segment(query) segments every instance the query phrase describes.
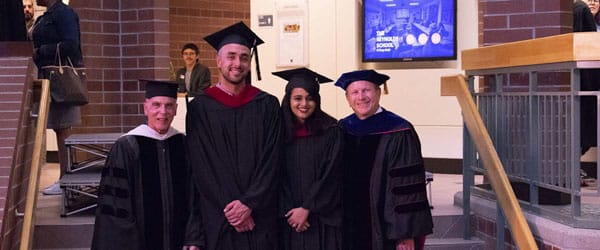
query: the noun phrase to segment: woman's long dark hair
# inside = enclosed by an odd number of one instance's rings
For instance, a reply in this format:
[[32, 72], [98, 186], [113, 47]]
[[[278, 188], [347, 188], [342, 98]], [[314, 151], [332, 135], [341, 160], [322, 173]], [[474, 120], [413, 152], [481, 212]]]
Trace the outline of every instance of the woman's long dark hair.
[[[321, 96], [317, 93], [315, 94], [310, 94], [315, 102], [315, 109], [312, 115], [305, 120], [305, 125], [308, 131], [312, 135], [316, 135], [320, 134], [325, 130], [333, 125], [337, 124], [337, 120], [323, 111], [322, 112], [321, 105]], [[302, 125], [293, 113], [291, 109], [290, 103], [291, 89], [288, 94], [287, 92], [283, 99], [282, 103], [282, 107], [283, 119], [285, 126], [284, 130], [285, 138], [285, 143], [291, 143], [294, 139], [295, 131]]]

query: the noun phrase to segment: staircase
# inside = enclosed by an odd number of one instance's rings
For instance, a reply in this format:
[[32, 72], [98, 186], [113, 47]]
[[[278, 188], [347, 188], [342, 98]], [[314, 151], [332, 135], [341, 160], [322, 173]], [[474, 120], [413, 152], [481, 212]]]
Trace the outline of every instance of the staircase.
[[[61, 218], [62, 208], [62, 199], [61, 195], [47, 196], [39, 194], [36, 214], [33, 249], [43, 250], [56, 249], [89, 249], [93, 232], [94, 211], [87, 211]], [[454, 194], [462, 188], [462, 177], [458, 175], [434, 174], [435, 179], [432, 183], [432, 196], [434, 233], [428, 236], [425, 245], [426, 250], [439, 250], [486, 249], [484, 241], [474, 237], [469, 240], [464, 240], [463, 235], [465, 224], [462, 214], [462, 208], [454, 205]], [[58, 164], [50, 164], [42, 169], [40, 189], [52, 183], [58, 176]]]
[[462, 175], [444, 174], [434, 173], [434, 180], [430, 188], [432, 194], [430, 200], [430, 204], [434, 207], [432, 211], [434, 227], [434, 234], [428, 235], [425, 244], [425, 249], [430, 250], [453, 250], [472, 249], [476, 250], [483, 249], [487, 249], [483, 240], [473, 237], [469, 240], [463, 239], [466, 222], [462, 214], [463, 212], [462, 208], [454, 205], [455, 201], [454, 197], [456, 193], [462, 190]]
[[[93, 215], [90, 213], [78, 214], [63, 218], [59, 217], [60, 211], [61, 201], [58, 196], [40, 196], [40, 203], [49, 205], [48, 207], [40, 208], [36, 225], [34, 238], [33, 249], [43, 250], [56, 249], [89, 249], [93, 232]], [[426, 242], [425, 249], [430, 250], [446, 250], [469, 249], [477, 250], [485, 248], [484, 242], [476, 238], [469, 240], [464, 240], [462, 236], [465, 224], [462, 214], [462, 210], [456, 207], [456, 212], [452, 214], [445, 214], [435, 215], [435, 208], [434, 211], [434, 234], [428, 236]]]
[[433, 223], [434, 221], [434, 233], [428, 236], [425, 245], [425, 250], [453, 250], [464, 249], [481, 250], [485, 249], [485, 241], [473, 237], [469, 240], [463, 239], [463, 235], [465, 224], [462, 213], [462, 209], [456, 208], [457, 213], [436, 215], [434, 207]]
[[56, 249], [90, 249], [93, 231], [94, 216], [92, 211], [88, 211], [66, 217], [61, 217], [62, 209], [62, 195], [45, 196], [40, 193], [38, 197], [38, 207], [36, 211], [36, 219], [33, 243], [33, 249], [43, 250]]

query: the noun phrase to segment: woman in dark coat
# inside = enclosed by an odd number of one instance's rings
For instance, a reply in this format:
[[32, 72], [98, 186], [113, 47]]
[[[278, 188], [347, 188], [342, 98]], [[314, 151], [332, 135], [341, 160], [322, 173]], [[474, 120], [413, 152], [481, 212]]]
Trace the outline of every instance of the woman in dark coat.
[[[37, 5], [46, 7], [47, 9], [45, 13], [37, 19], [32, 29], [32, 35], [34, 47], [33, 59], [38, 69], [38, 78], [47, 80], [48, 76], [43, 75], [42, 67], [57, 64], [56, 57], [57, 48], [59, 48], [62, 62], [66, 62], [68, 57], [75, 67], [83, 67], [82, 53], [80, 45], [80, 33], [79, 18], [73, 9], [66, 5], [60, 0], [37, 0]], [[68, 156], [64, 144], [65, 139], [71, 134], [71, 126], [81, 123], [80, 107], [58, 103], [51, 102], [49, 109], [47, 128], [53, 129], [56, 134], [60, 167], [60, 177], [66, 172]], [[49, 195], [57, 195], [62, 193], [58, 181], [52, 185], [44, 189], [43, 193]]]
[[342, 135], [335, 119], [322, 111], [320, 106], [319, 83], [330, 82], [331, 80], [305, 68], [275, 72], [273, 74], [288, 80], [282, 104], [282, 111], [284, 118], [286, 140], [280, 206], [280, 213], [286, 217], [282, 220], [281, 236], [282, 250], [334, 250], [341, 249], [341, 230], [340, 167], [342, 147]]

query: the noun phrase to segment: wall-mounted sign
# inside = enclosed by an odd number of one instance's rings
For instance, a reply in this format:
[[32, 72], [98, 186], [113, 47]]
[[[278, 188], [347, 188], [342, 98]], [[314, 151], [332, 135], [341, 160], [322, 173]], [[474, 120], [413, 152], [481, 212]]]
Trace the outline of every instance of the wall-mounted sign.
[[307, 46], [308, 42], [307, 7], [305, 1], [299, 1], [293, 4], [287, 4], [278, 6], [277, 14], [279, 42], [278, 51], [278, 61], [277, 65], [281, 67], [300, 66], [304, 66], [308, 65], [308, 50]]
[[259, 15], [258, 18], [258, 23], [259, 27], [272, 27], [273, 25], [273, 15]]

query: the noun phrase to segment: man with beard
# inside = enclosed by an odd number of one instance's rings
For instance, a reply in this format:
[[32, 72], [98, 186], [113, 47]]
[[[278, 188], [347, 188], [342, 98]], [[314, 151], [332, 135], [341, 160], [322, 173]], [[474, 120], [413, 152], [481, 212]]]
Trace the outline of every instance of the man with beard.
[[28, 40], [31, 40], [31, 32], [33, 25], [35, 21], [34, 16], [33, 1], [31, 0], [23, 0], [23, 6], [24, 16], [26, 24], [26, 27]]
[[216, 61], [219, 72], [219, 83], [198, 94], [189, 104], [186, 122], [189, 155], [194, 183], [199, 194], [194, 204], [199, 205], [202, 221], [195, 229], [187, 232], [190, 239], [201, 238], [197, 234], [205, 234], [205, 244], [191, 240], [186, 242], [190, 249], [225, 250], [269, 250], [276, 249], [277, 222], [276, 181], [282, 143], [279, 103], [275, 97], [251, 85], [249, 79], [251, 58], [256, 52], [256, 46], [264, 42], [241, 21], [204, 38], [217, 52]]

